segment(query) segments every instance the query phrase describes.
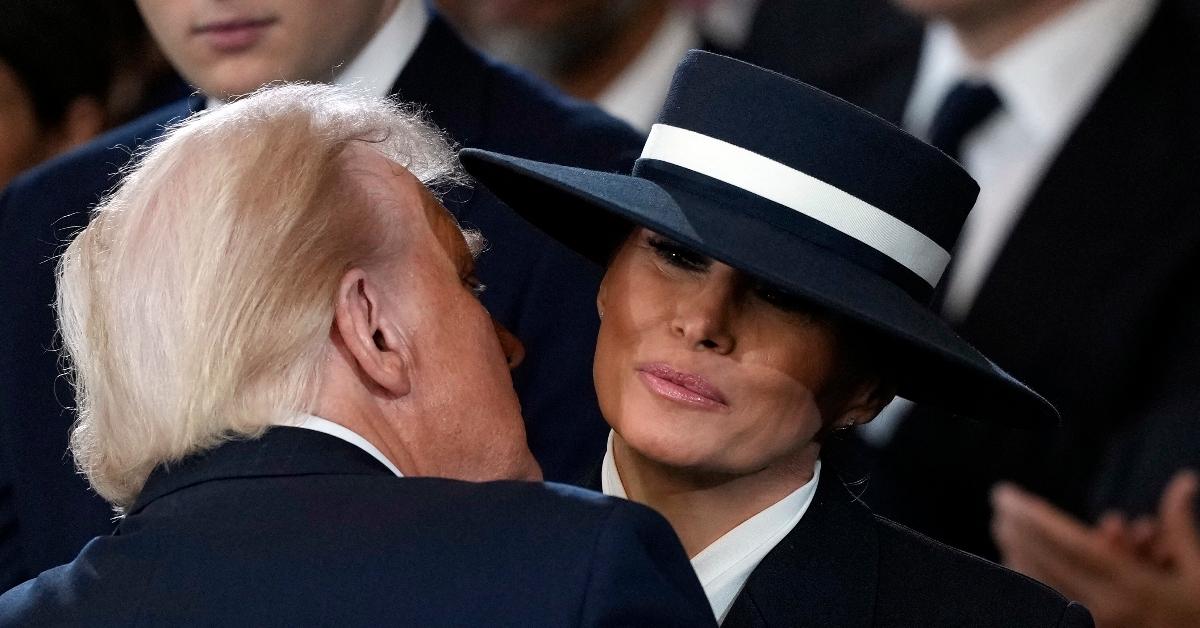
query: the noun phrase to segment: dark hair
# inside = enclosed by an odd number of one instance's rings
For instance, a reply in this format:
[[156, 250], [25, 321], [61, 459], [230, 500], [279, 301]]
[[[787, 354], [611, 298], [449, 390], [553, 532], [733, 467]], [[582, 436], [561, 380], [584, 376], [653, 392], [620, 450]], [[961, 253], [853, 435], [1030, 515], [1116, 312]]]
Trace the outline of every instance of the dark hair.
[[831, 401], [836, 405], [843, 403], [865, 382], [874, 381], [880, 394], [887, 395], [895, 394], [896, 380], [894, 353], [889, 340], [867, 327], [845, 316], [811, 302], [805, 301], [806, 312], [815, 320], [825, 325], [833, 331], [837, 348], [836, 376], [826, 389], [826, 401]]
[[92, 96], [104, 105], [112, 75], [113, 61], [109, 46], [111, 0], [3, 0], [3, 16], [0, 20], [0, 62], [10, 67], [31, 98], [37, 123], [44, 128], [52, 128], [61, 123], [70, 103], [80, 96]]

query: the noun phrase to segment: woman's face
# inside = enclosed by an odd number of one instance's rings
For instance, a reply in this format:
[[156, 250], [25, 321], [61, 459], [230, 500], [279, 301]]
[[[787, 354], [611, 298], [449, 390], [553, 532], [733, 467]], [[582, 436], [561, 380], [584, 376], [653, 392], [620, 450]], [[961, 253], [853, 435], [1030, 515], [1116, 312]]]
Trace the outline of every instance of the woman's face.
[[705, 473], [744, 475], [789, 462], [814, 459], [819, 446], [812, 441], [824, 427], [848, 421], [858, 411], [873, 416], [873, 385], [847, 390], [839, 366], [837, 337], [833, 327], [790, 297], [724, 264], [692, 252], [648, 230], [639, 228], [626, 240], [607, 271], [597, 301], [602, 320], [593, 372], [602, 412], [615, 431], [638, 453], [658, 463]]

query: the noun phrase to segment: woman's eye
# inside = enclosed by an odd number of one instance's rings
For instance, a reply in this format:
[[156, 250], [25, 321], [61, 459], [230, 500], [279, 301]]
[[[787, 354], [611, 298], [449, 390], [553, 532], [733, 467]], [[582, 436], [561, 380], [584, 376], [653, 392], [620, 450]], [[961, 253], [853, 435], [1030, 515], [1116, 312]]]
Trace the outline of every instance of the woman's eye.
[[755, 289], [755, 294], [763, 301], [779, 309], [790, 312], [807, 312], [810, 308], [806, 306], [804, 300], [789, 293], [780, 288], [766, 284], [759, 284]]
[[689, 250], [679, 245], [664, 239], [652, 237], [648, 239], [648, 244], [653, 248], [656, 255], [666, 262], [679, 268], [691, 271], [698, 271], [706, 269], [709, 265], [709, 260], [704, 256]]

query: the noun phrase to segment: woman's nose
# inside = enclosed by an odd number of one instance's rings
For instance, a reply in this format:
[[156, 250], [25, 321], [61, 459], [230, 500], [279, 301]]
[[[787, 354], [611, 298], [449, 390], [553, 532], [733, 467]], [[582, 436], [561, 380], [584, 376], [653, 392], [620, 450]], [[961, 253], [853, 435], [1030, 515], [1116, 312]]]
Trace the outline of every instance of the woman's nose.
[[510, 369], [516, 368], [523, 360], [525, 356], [525, 351], [523, 345], [518, 338], [501, 324], [493, 319], [493, 324], [498, 338]]
[[688, 343], [689, 347], [695, 350], [711, 350], [723, 355], [733, 352], [736, 344], [736, 337], [733, 328], [735, 302], [734, 287], [731, 282], [716, 279], [712, 279], [680, 299], [673, 319], [671, 323], [673, 333]]

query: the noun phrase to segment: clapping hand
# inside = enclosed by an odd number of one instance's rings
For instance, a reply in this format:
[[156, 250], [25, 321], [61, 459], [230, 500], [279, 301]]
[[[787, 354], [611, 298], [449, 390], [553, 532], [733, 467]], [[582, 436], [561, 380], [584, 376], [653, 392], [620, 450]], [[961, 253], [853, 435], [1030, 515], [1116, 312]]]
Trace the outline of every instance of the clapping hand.
[[1187, 471], [1177, 474], [1163, 494], [1156, 517], [1131, 521], [1117, 513], [1107, 514], [1092, 528], [1038, 498], [1006, 483], [997, 486], [992, 495], [994, 511], [992, 530], [1006, 565], [1050, 585], [1088, 607], [1100, 628], [1200, 628], [1200, 535], [1193, 506], [1198, 487], [1197, 474]]

